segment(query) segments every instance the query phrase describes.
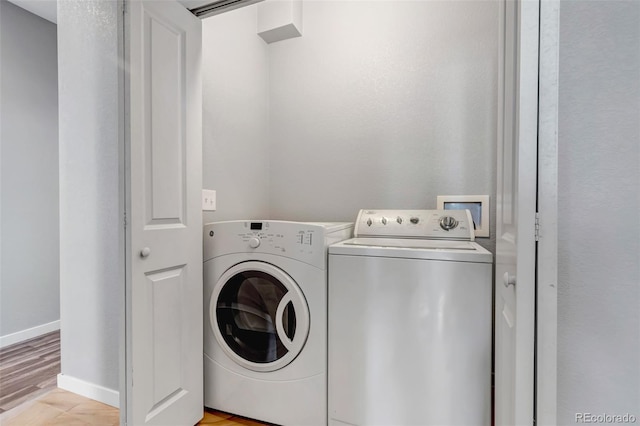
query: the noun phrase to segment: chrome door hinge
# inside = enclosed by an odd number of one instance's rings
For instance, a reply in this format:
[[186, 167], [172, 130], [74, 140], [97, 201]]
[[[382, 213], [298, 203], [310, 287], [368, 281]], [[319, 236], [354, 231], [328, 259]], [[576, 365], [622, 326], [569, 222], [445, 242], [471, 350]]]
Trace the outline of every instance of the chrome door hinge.
[[536, 212], [535, 215], [535, 241], [539, 241], [540, 237], [540, 229], [539, 212]]

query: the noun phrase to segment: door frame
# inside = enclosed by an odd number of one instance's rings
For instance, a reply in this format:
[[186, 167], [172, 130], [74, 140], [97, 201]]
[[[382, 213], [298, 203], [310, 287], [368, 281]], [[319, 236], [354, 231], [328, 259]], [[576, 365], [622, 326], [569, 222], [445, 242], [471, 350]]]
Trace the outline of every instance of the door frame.
[[126, 215], [130, 208], [130, 191], [126, 185], [129, 180], [128, 171], [128, 157], [126, 153], [128, 142], [127, 131], [130, 127], [129, 105], [128, 104], [129, 80], [127, 76], [127, 67], [129, 50], [127, 45], [128, 41], [126, 35], [126, 4], [127, 0], [118, 0], [118, 19], [117, 23], [118, 29], [118, 96], [119, 124], [118, 133], [119, 137], [118, 146], [120, 157], [119, 165], [121, 210], [123, 217], [122, 242], [121, 252], [123, 268], [121, 272], [122, 276], [120, 294], [120, 319], [119, 326], [120, 330], [119, 367], [119, 413], [121, 425], [127, 425], [127, 381], [129, 377], [128, 371], [129, 360], [127, 360], [127, 347], [130, 343], [130, 337], [127, 332], [127, 313], [130, 301], [127, 295], [127, 288], [130, 270], [128, 256], [130, 244], [130, 234], [127, 230], [127, 220]]
[[[557, 253], [558, 149], [558, 100], [560, 5], [560, 0], [503, 0], [507, 1], [518, 1], [525, 4], [537, 3], [539, 11], [539, 23], [537, 28], [524, 27], [522, 32], [529, 31], [524, 37], [538, 37], [538, 92], [537, 117], [537, 153], [536, 226], [535, 293], [531, 302], [535, 308], [534, 335], [535, 343], [533, 364], [534, 368], [533, 389], [516, 389], [515, 392], [526, 398], [527, 393], [531, 394], [533, 407], [532, 418], [538, 425], [555, 425], [557, 412], [557, 304], [558, 262]], [[504, 25], [505, 16], [501, 14], [499, 25]]]
[[536, 266], [537, 281], [536, 304], [536, 340], [535, 415], [537, 425], [555, 425], [557, 421], [557, 308], [558, 262], [557, 254], [558, 238], [558, 110], [559, 60], [560, 0], [546, 0], [540, 2], [539, 94], [538, 117], [538, 203], [537, 207], [539, 224]]
[[[555, 424], [557, 403], [557, 215], [558, 69], [559, 19], [560, 0], [538, 1], [540, 5], [539, 94], [538, 187], [538, 206], [540, 229], [540, 237], [538, 242], [537, 273], [536, 363], [535, 394], [536, 419], [539, 425]], [[127, 90], [126, 66], [128, 53], [125, 31], [125, 0], [118, 0], [118, 15], [119, 77], [118, 103], [120, 112], [119, 135], [121, 204], [126, 227], [126, 213], [129, 202], [129, 192], [126, 187], [126, 130], [129, 125], [129, 112], [126, 94]], [[120, 405], [121, 425], [126, 421], [126, 364], [126, 347], [130, 342], [126, 332], [125, 315], [127, 304], [125, 271], [122, 271], [120, 306]], [[121, 253], [127, 259], [127, 241], [125, 241]]]

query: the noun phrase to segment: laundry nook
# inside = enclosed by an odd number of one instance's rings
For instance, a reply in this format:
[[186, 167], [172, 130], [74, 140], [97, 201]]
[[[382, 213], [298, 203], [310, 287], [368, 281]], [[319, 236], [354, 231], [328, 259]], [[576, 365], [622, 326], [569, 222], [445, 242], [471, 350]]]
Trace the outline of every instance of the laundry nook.
[[7, 426], [81, 424], [144, 426], [513, 426], [636, 423], [640, 417], [640, 221], [640, 0], [0, 0], [0, 423]]

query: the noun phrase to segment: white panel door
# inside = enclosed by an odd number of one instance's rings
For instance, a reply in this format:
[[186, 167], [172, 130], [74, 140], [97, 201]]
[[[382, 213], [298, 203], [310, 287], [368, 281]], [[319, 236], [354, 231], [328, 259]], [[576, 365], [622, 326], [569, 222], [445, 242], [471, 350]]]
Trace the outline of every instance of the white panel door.
[[126, 339], [126, 422], [131, 425], [193, 425], [203, 417], [202, 256], [200, 193], [202, 187], [201, 146], [201, 22], [176, 1], [128, 1], [125, 31], [129, 65], [128, 101], [130, 125], [127, 140], [128, 240]]
[[495, 425], [533, 425], [534, 388], [535, 278], [535, 236], [537, 136], [538, 32], [539, 1], [535, 0], [501, 1], [501, 22], [503, 26], [500, 31], [501, 61], [499, 108], [497, 202], [496, 278]]

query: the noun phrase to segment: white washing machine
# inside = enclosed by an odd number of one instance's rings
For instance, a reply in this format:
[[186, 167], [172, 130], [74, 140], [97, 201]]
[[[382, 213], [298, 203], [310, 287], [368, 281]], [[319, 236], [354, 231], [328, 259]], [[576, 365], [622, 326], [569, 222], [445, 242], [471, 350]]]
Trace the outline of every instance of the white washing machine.
[[333, 425], [490, 425], [491, 420], [492, 292], [492, 254], [475, 242], [471, 217], [467, 210], [361, 210], [354, 229], [355, 237], [329, 247], [329, 423]]
[[327, 425], [327, 246], [352, 236], [353, 224], [341, 223], [307, 223], [276, 221], [231, 221], [208, 224], [204, 227], [204, 360], [205, 406], [219, 410], [280, 425]]

